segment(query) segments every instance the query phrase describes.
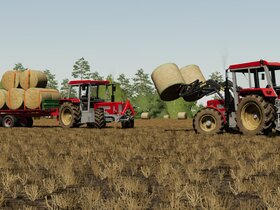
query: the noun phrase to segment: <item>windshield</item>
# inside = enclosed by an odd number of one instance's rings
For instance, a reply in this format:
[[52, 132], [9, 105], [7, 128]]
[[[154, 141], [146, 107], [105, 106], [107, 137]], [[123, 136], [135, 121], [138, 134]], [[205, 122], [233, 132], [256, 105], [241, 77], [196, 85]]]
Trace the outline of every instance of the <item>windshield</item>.
[[240, 88], [266, 88], [268, 85], [268, 83], [264, 69], [265, 68], [257, 68], [253, 69], [248, 69], [240, 71], [236, 71], [232, 73], [235, 74], [237, 87]]
[[79, 98], [79, 86], [70, 86], [69, 98]]
[[277, 86], [275, 87], [280, 87], [280, 69], [275, 68], [271, 67], [270, 70], [272, 79], [272, 83], [274, 87]]

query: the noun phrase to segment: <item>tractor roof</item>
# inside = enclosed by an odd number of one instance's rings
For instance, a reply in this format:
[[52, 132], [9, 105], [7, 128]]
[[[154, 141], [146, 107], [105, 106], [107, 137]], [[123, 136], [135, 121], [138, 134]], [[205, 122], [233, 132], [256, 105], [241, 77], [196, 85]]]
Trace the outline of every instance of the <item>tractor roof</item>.
[[241, 71], [245, 69], [252, 68], [260, 68], [260, 67], [265, 65], [269, 67], [275, 68], [276, 69], [280, 69], [280, 62], [269, 62], [265, 60], [261, 60], [259, 61], [249, 62], [245, 63], [230, 65], [229, 67], [230, 71]]
[[110, 81], [106, 80], [71, 80], [73, 81], [69, 81], [68, 84], [71, 85], [81, 85], [85, 84], [94, 85], [106, 85], [110, 84]]

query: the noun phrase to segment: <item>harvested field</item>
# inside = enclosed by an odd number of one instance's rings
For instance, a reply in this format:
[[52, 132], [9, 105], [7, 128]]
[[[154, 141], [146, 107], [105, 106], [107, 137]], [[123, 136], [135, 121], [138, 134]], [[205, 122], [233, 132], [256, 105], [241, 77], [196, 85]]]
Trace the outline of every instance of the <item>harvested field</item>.
[[280, 209], [280, 136], [269, 137], [257, 136], [248, 137], [237, 134], [227, 134], [207, 136], [196, 135], [192, 129], [190, 120], [183, 121], [167, 119], [162, 120], [136, 120], [136, 129], [121, 129], [119, 125], [113, 124], [102, 130], [85, 128], [63, 129], [57, 126], [56, 120], [35, 120], [34, 128], [14, 128], [10, 129], [0, 128], [0, 145], [1, 149], [0, 158], [0, 209], [171, 209]]

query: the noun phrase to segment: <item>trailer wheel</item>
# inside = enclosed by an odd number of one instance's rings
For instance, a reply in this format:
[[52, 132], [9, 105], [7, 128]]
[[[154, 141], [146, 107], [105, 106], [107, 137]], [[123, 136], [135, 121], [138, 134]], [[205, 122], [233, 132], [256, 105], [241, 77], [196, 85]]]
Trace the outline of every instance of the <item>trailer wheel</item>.
[[33, 125], [33, 118], [32, 117], [28, 117], [27, 120], [27, 127], [32, 127]]
[[219, 112], [214, 109], [209, 108], [205, 108], [205, 109], [200, 110], [195, 116], [193, 120], [193, 127], [196, 133], [205, 134], [213, 134], [220, 133], [223, 131], [224, 127], [224, 122], [222, 116]]
[[263, 97], [256, 95], [249, 95], [243, 98], [238, 106], [237, 113], [237, 125], [242, 133], [246, 135], [266, 134], [273, 126], [274, 125], [274, 121], [276, 117], [276, 113], [274, 107], [269, 102], [265, 101]]
[[106, 121], [104, 113], [104, 109], [100, 108], [96, 108], [98, 109], [95, 109], [95, 120], [94, 125], [95, 127], [100, 129], [105, 127], [106, 125]]
[[81, 112], [79, 106], [73, 104], [68, 102], [66, 102], [61, 105], [59, 113], [59, 122], [61, 127], [65, 128], [69, 128], [74, 127], [78, 125], [79, 125], [81, 118]]
[[33, 118], [32, 117], [28, 117], [26, 118], [22, 118], [18, 119], [18, 124], [22, 127], [32, 127], [33, 125]]
[[33, 125], [33, 118], [31, 117], [25, 117], [27, 118], [22, 118], [18, 119], [18, 124], [22, 127], [32, 127]]
[[14, 127], [16, 123], [17, 119], [13, 116], [11, 115], [7, 115], [3, 117], [2, 122], [3, 127], [8, 128]]

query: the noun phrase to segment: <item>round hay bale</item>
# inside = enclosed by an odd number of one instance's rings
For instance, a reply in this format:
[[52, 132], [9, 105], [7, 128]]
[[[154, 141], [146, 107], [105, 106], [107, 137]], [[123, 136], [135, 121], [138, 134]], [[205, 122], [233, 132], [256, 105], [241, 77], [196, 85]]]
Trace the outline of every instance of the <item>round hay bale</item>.
[[176, 99], [179, 98], [179, 94], [178, 90], [180, 86], [181, 85], [185, 83], [177, 65], [172, 63], [167, 63], [169, 64], [164, 64], [158, 67], [153, 71], [151, 76], [159, 95], [162, 100], [167, 101], [171, 101]]
[[145, 112], [141, 113], [141, 119], [150, 119], [150, 116], [148, 112]]
[[9, 90], [6, 95], [6, 103], [9, 109], [16, 110], [16, 109], [20, 109], [24, 107], [24, 100], [25, 90], [18, 88], [13, 88]]
[[188, 119], [187, 118], [187, 113], [185, 112], [178, 112], [177, 119], [182, 120]]
[[163, 118], [166, 119], [170, 119], [170, 117], [167, 113], [167, 115], [164, 115]]
[[44, 72], [35, 70], [28, 70], [21, 72], [20, 79], [20, 86], [24, 89], [26, 90], [30, 88], [45, 88], [47, 84], [47, 77]]
[[186, 66], [180, 69], [181, 74], [186, 84], [189, 84], [195, 81], [196, 80], [200, 80], [198, 81], [204, 82], [206, 81], [205, 78], [202, 73], [199, 67], [199, 66], [192, 64], [187, 66]]
[[6, 109], [7, 108], [6, 103], [6, 97], [7, 91], [3, 89], [0, 89], [0, 109]]
[[1, 81], [2, 87], [6, 90], [10, 90], [12, 88], [18, 88], [20, 83], [20, 71], [10, 70], [8, 71], [6, 71], [3, 75]]
[[[189, 84], [197, 80], [201, 81], [199, 82], [204, 82], [206, 81], [200, 69], [197, 65], [192, 64], [184, 67], [180, 69], [180, 71], [184, 80], [186, 84]], [[185, 101], [196, 101], [200, 99], [202, 97], [198, 95], [200, 94], [194, 93], [194, 94], [183, 97]]]
[[41, 103], [42, 105], [43, 100], [48, 100], [46, 99], [53, 100], [59, 100], [60, 98], [60, 92], [54, 89], [33, 88], [31, 88], [27, 90], [25, 96], [25, 106], [30, 109], [34, 109], [41, 108]]

